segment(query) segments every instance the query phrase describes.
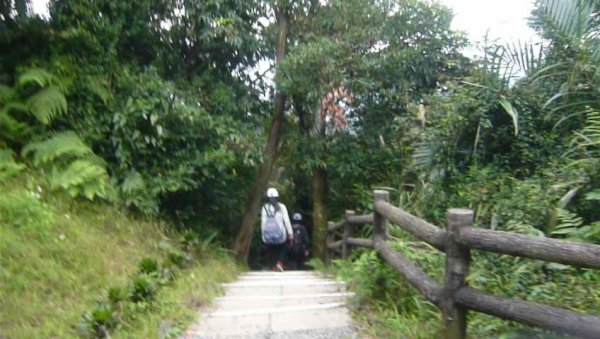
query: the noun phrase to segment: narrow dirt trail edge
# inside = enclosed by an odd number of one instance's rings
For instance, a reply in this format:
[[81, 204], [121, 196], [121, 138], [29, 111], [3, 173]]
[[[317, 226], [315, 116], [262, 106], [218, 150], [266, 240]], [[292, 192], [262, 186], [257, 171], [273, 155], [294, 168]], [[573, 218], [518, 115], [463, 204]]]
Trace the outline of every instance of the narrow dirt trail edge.
[[240, 276], [236, 282], [222, 285], [226, 295], [216, 299], [211, 307], [201, 308], [198, 322], [185, 332], [184, 339], [251, 338], [358, 338], [346, 302], [352, 294], [346, 292], [345, 283], [334, 281], [318, 273], [305, 271], [289, 271], [287, 272], [249, 272]]

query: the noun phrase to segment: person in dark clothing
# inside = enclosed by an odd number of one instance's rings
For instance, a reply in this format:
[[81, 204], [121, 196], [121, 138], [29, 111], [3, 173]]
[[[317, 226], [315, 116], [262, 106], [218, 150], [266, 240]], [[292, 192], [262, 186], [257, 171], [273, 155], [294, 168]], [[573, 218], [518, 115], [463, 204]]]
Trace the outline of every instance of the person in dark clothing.
[[290, 265], [292, 269], [305, 269], [304, 265], [310, 253], [309, 249], [310, 247], [310, 243], [306, 227], [302, 223], [302, 217], [300, 213], [294, 213], [292, 217], [292, 229], [294, 236], [290, 248], [289, 253]]

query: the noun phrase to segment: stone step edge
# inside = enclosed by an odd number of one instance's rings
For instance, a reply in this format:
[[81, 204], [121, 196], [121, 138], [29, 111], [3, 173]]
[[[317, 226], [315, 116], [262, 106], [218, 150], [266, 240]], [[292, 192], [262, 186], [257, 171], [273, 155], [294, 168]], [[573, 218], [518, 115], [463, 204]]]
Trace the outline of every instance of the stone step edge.
[[203, 316], [210, 317], [227, 317], [244, 316], [259, 315], [276, 314], [307, 311], [324, 310], [345, 307], [347, 303], [329, 303], [327, 304], [301, 305], [299, 306], [277, 307], [257, 309], [249, 309], [230, 311], [222, 311], [203, 313]]
[[222, 287], [277, 287], [300, 286], [342, 286], [340, 287], [346, 286], [346, 282], [325, 281], [303, 280], [291, 280], [287, 281], [285, 280], [283, 281], [276, 281], [254, 282], [256, 281], [248, 282], [244, 282], [224, 283], [219, 285]]
[[298, 299], [308, 299], [312, 298], [316, 299], [321, 298], [351, 297], [355, 296], [355, 292], [346, 292], [344, 293], [332, 293], [310, 294], [304, 294], [282, 295], [275, 295], [253, 296], [231, 296], [233, 297], [224, 296], [215, 298], [215, 301], [232, 301], [241, 300], [239, 301], [248, 300], [275, 300]]

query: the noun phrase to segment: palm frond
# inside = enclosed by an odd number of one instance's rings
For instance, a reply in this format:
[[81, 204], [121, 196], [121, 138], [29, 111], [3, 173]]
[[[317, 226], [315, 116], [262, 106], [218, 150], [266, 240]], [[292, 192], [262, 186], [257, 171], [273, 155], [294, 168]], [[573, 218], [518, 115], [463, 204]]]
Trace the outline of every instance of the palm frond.
[[504, 47], [507, 51], [506, 55], [507, 61], [515, 65], [527, 76], [542, 65], [544, 58], [544, 46], [541, 44], [536, 45], [532, 43], [527, 43], [518, 41], [518, 43], [508, 44]]
[[67, 110], [67, 101], [62, 91], [55, 87], [48, 87], [39, 91], [29, 98], [26, 103], [31, 113], [35, 116], [37, 120], [44, 124], [48, 124], [56, 117], [66, 114]]
[[586, 124], [581, 133], [583, 139], [579, 146], [588, 147], [596, 147], [600, 146], [600, 113], [596, 111], [592, 110], [587, 113]]
[[92, 150], [73, 132], [64, 132], [55, 135], [49, 139], [43, 141], [30, 143], [23, 148], [22, 153], [23, 157], [33, 153], [33, 159], [35, 166], [56, 161], [61, 158], [69, 157], [72, 158], [79, 158], [93, 155]]
[[519, 131], [518, 116], [518, 112], [514, 108], [512, 105], [506, 98], [502, 97], [499, 101], [500, 105], [504, 108], [505, 112], [511, 117], [513, 124], [514, 130], [514, 134], [517, 135]]
[[595, 20], [593, 20], [594, 16], [594, 4], [592, 0], [541, 0], [539, 6], [543, 14], [549, 18], [560, 35], [573, 41], [578, 41], [587, 35], [593, 32]]

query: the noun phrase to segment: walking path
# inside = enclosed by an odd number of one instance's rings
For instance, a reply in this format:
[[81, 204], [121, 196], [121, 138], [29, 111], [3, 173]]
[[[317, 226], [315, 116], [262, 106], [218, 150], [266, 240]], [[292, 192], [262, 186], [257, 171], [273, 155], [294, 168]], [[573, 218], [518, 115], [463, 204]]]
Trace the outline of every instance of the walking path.
[[240, 276], [236, 282], [222, 285], [226, 295], [217, 299], [211, 307], [202, 310], [198, 323], [186, 332], [183, 339], [244, 338], [357, 338], [346, 303], [351, 294], [346, 292], [344, 283], [334, 281], [320, 274], [306, 271], [289, 271], [287, 272], [249, 272]]

